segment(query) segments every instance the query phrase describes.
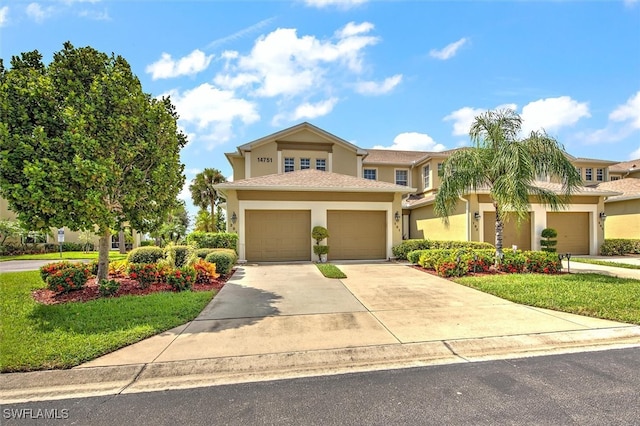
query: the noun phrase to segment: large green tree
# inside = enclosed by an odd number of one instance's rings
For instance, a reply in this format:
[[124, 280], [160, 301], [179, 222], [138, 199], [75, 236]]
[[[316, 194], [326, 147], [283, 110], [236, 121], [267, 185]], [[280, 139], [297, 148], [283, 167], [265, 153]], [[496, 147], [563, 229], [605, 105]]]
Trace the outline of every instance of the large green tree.
[[202, 209], [210, 209], [211, 229], [217, 229], [216, 216], [215, 210], [219, 202], [223, 201], [214, 187], [218, 183], [226, 182], [226, 179], [222, 173], [218, 169], [212, 168], [205, 168], [203, 171], [197, 174], [189, 187], [194, 204]]
[[0, 192], [19, 219], [34, 229], [66, 226], [73, 230], [92, 230], [100, 234], [98, 278], [106, 278], [111, 229], [120, 229], [124, 222], [141, 231], [151, 229], [173, 204], [184, 182], [183, 169], [178, 153], [186, 143], [186, 137], [177, 128], [177, 113], [168, 98], [156, 99], [143, 92], [139, 81], [124, 58], [99, 52], [91, 47], [77, 48], [66, 42], [62, 50], [54, 54], [53, 60], [47, 67], [43, 64], [41, 55], [36, 51], [13, 56], [10, 69], [0, 68]]
[[186, 236], [190, 221], [185, 202], [181, 200], [176, 200], [175, 206], [169, 210], [165, 216], [165, 220], [153, 231], [150, 234], [161, 246], [171, 242], [177, 243]]
[[[525, 218], [530, 209], [530, 196], [534, 197], [537, 201], [553, 210], [558, 210], [566, 205], [571, 195], [581, 184], [581, 179], [576, 169], [568, 159], [563, 148], [558, 142], [543, 131], [534, 131], [521, 140], [520, 136], [522, 122], [521, 117], [513, 110], [505, 109], [483, 113], [475, 118], [470, 130], [470, 136], [473, 143], [472, 147], [455, 151], [444, 163], [442, 173], [442, 182], [435, 199], [435, 212], [447, 221], [462, 196], [479, 189], [488, 189], [496, 213], [495, 238], [497, 261], [502, 257], [503, 228], [507, 213], [513, 211], [517, 216], [517, 221]], [[535, 184], [539, 176], [548, 176], [553, 180], [562, 183], [561, 194]]]

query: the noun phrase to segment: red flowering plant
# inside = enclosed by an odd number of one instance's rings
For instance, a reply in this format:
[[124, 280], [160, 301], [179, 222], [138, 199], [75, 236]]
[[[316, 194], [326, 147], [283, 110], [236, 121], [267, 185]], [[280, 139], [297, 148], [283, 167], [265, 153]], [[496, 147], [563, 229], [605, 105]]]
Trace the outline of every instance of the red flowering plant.
[[58, 270], [47, 277], [46, 282], [48, 288], [53, 291], [59, 293], [66, 293], [70, 291], [82, 289], [88, 280], [90, 273], [88, 268], [72, 266], [67, 268]]
[[153, 263], [131, 263], [128, 267], [128, 272], [129, 278], [138, 282], [139, 287], [143, 289], [148, 288], [152, 284], [158, 282], [160, 279], [160, 274], [157, 265]]
[[205, 284], [209, 283], [213, 280], [218, 278], [221, 274], [216, 273], [216, 264], [208, 262], [200, 258], [191, 266], [196, 270], [196, 275], [195, 284]]
[[55, 262], [44, 265], [40, 268], [40, 275], [42, 279], [46, 284], [47, 278], [55, 273], [60, 270], [69, 268], [77, 265], [67, 261], [62, 261], [58, 262]]
[[193, 285], [195, 283], [197, 274], [195, 269], [193, 267], [185, 266], [187, 267], [177, 268], [168, 273], [166, 277], [168, 284], [176, 291], [181, 291], [190, 289]]
[[525, 257], [525, 267], [528, 272], [535, 273], [540, 273], [553, 274], [558, 273], [561, 269], [561, 264], [556, 253], [552, 252], [536, 251], [528, 251], [523, 253]]

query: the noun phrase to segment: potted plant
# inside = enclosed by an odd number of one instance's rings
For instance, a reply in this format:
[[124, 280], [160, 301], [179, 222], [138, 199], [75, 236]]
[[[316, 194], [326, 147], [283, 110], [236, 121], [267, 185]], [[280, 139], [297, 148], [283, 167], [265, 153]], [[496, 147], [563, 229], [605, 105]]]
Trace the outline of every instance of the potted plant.
[[321, 226], [315, 226], [312, 230], [311, 234], [316, 243], [313, 249], [314, 252], [318, 257], [320, 263], [325, 263], [327, 259], [327, 255], [329, 251], [329, 246], [324, 245], [320, 245], [321, 241], [329, 237], [329, 234], [327, 229]]

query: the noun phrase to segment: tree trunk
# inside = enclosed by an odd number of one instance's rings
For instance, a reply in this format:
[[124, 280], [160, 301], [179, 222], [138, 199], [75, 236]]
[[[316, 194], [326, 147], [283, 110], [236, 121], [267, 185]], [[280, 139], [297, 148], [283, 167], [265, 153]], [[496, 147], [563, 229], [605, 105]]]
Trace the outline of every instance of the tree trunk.
[[97, 277], [98, 281], [108, 278], [108, 272], [109, 256], [111, 237], [111, 233], [109, 229], [106, 229], [103, 233], [99, 240], [98, 269]]
[[126, 254], [126, 242], [124, 229], [121, 227], [118, 234], [119, 242], [119, 253], [122, 254]]
[[497, 204], [493, 203], [496, 211], [495, 232], [495, 239], [496, 255], [495, 264], [498, 265], [501, 261], [503, 257], [503, 237], [504, 221], [503, 223], [501, 212]]
[[210, 218], [211, 222], [211, 232], [217, 232], [217, 223], [215, 213], [215, 199], [212, 198], [210, 201], [211, 203], [211, 214]]

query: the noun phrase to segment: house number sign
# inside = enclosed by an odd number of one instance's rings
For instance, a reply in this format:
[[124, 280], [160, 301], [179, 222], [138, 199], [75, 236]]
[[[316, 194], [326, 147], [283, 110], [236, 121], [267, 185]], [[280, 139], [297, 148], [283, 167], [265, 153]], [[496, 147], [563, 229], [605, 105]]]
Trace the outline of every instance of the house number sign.
[[258, 162], [263, 163], [272, 163], [273, 161], [272, 157], [258, 157], [257, 160]]

